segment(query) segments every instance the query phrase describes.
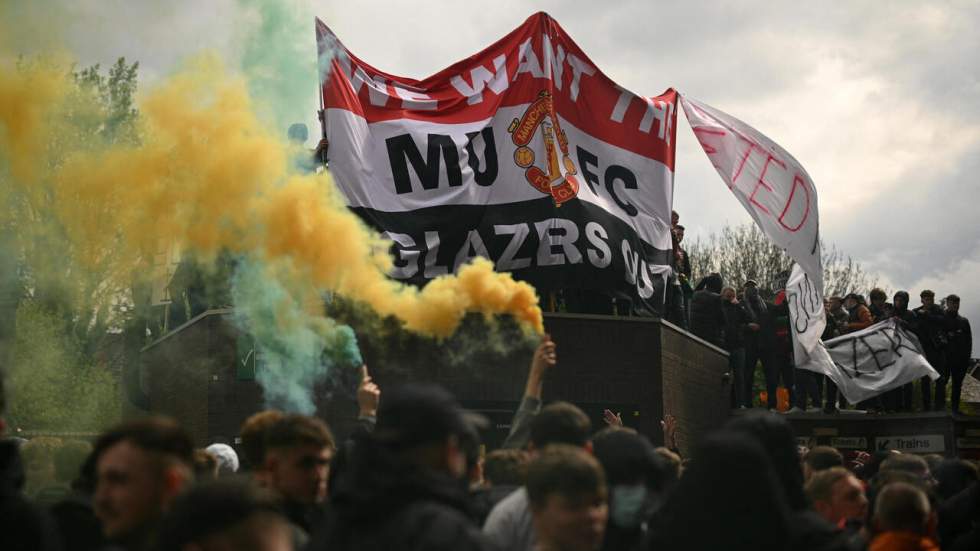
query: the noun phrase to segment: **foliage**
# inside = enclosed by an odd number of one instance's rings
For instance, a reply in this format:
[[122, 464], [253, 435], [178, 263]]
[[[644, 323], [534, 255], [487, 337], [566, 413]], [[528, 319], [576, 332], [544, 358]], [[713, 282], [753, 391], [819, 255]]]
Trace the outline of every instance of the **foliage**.
[[[0, 166], [0, 187], [4, 191], [0, 224], [4, 232], [2, 265], [5, 300], [1, 306], [9, 320], [19, 300], [28, 299], [61, 316], [65, 331], [73, 335], [85, 352], [92, 354], [98, 349], [104, 336], [112, 329], [119, 329], [132, 309], [128, 284], [129, 274], [112, 273], [114, 251], [110, 247], [82, 263], [80, 251], [75, 250], [65, 228], [57, 222], [58, 200], [52, 182], [42, 181], [28, 189], [19, 188], [4, 181], [8, 176]], [[138, 65], [121, 58], [106, 72], [96, 65], [73, 72], [70, 81], [73, 85], [50, 122], [57, 126], [56, 138], [46, 145], [46, 158], [35, 161], [53, 166], [62, 165], [73, 152], [97, 149], [120, 143], [136, 143], [138, 139], [135, 99]], [[44, 60], [20, 60], [20, 70], [27, 70], [31, 64], [43, 64]]]
[[[757, 281], [763, 294], [769, 296], [779, 289], [780, 274], [791, 270], [793, 261], [779, 246], [775, 244], [754, 224], [747, 223], [735, 227], [727, 226], [718, 234], [712, 234], [706, 239], [698, 239], [688, 246], [687, 250], [691, 261], [694, 282], [712, 272], [720, 273], [727, 284], [740, 287], [748, 278]], [[824, 276], [824, 296], [843, 295], [849, 292], [858, 292], [866, 295], [876, 283], [876, 278], [864, 270], [860, 264], [834, 246], [828, 247], [821, 241], [821, 251]]]
[[121, 410], [120, 397], [117, 381], [110, 371], [96, 363], [74, 336], [63, 331], [62, 316], [31, 300], [25, 300], [17, 307], [14, 345], [12, 357], [7, 367], [8, 421], [13, 429], [61, 431], [93, 431], [101, 429], [117, 420]]

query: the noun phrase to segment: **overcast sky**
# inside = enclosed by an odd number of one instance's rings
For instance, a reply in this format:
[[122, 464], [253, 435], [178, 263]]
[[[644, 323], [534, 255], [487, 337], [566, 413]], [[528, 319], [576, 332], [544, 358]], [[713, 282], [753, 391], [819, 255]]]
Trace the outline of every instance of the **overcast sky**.
[[[980, 226], [976, 212], [980, 161], [980, 1], [894, 2], [879, 1], [811, 2], [736, 1], [714, 2], [595, 1], [493, 2], [430, 1], [392, 2], [295, 0], [290, 3], [302, 17], [320, 16], [353, 53], [383, 71], [422, 78], [486, 47], [540, 9], [551, 14], [603, 72], [631, 91], [650, 96], [671, 87], [743, 119], [785, 147], [806, 167], [819, 191], [822, 235], [876, 273], [891, 292], [901, 288], [911, 290], [915, 306], [919, 289], [929, 286], [942, 296], [955, 291], [963, 297], [963, 312], [980, 326]], [[63, 3], [48, 13], [48, 32], [59, 33], [83, 63], [109, 62], [122, 55], [141, 61], [141, 73], [148, 82], [167, 74], [181, 58], [212, 47], [234, 62], [247, 35], [242, 31], [255, 21], [254, 2], [232, 0], [141, 2], [83, 0]], [[689, 239], [750, 219], [722, 183], [697, 144], [686, 122], [679, 116], [675, 200]], [[302, 29], [313, 56], [313, 25], [311, 19]], [[314, 125], [315, 95], [311, 92], [308, 123]]]

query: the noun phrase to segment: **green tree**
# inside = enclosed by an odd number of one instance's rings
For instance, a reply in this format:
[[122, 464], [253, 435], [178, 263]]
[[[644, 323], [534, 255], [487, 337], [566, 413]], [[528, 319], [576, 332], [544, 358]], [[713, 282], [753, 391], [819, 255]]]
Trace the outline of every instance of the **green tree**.
[[[96, 253], [94, 262], [83, 263], [63, 225], [59, 223], [57, 195], [54, 182], [41, 179], [24, 188], [14, 185], [6, 168], [0, 160], [0, 321], [0, 358], [11, 387], [10, 416], [16, 427], [44, 430], [97, 430], [119, 415], [117, 375], [145, 342], [147, 322], [152, 316], [148, 304], [137, 307], [138, 288], [131, 284], [132, 274], [113, 272], [120, 269], [112, 245]], [[45, 168], [40, 174], [50, 174], [75, 152], [96, 150], [114, 145], [139, 143], [138, 112], [135, 106], [138, 65], [121, 58], [107, 70], [97, 65], [72, 71], [65, 100], [47, 112], [54, 129], [43, 159], [32, 160]], [[28, 71], [32, 65], [47, 63], [41, 59], [21, 60], [19, 70]], [[95, 209], [115, 207], [95, 205]]]
[[15, 321], [16, 325], [12, 361], [8, 364], [7, 383], [9, 395], [8, 422], [13, 429], [48, 431], [94, 431], [111, 424], [119, 418], [121, 407], [117, 381], [111, 372], [98, 364], [95, 359], [85, 354], [83, 348], [73, 335], [65, 332], [61, 316], [30, 300], [24, 300], [18, 306]]
[[[692, 265], [692, 275], [695, 283], [709, 273], [718, 272], [727, 283], [738, 287], [748, 279], [756, 280], [764, 294], [771, 295], [777, 288], [780, 274], [791, 270], [794, 261], [778, 246], [774, 243], [754, 224], [747, 223], [737, 226], [725, 226], [720, 233], [713, 233], [705, 239], [699, 238], [689, 245], [687, 249]], [[843, 295], [849, 292], [857, 292], [867, 295], [876, 282], [874, 275], [866, 272], [860, 264], [831, 244], [829, 248], [821, 241], [821, 252], [824, 275], [824, 296]]]

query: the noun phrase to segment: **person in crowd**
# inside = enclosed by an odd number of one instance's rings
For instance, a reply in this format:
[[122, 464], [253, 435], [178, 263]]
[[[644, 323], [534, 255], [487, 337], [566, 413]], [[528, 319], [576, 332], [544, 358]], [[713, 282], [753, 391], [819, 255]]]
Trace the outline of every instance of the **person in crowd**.
[[123, 549], [132, 550], [150, 549], [156, 536], [160, 520], [171, 504], [193, 482], [194, 447], [189, 435], [170, 418], [150, 417], [124, 423], [102, 434], [95, 444], [93, 452], [96, 464], [96, 485], [94, 497], [94, 508], [106, 538]]
[[543, 551], [597, 551], [602, 543], [609, 512], [607, 486], [603, 471], [596, 459], [580, 447], [559, 444], [546, 447], [528, 464], [526, 487], [534, 527], [538, 542], [536, 549]]
[[283, 418], [285, 414], [277, 410], [265, 410], [247, 417], [240, 430], [242, 458], [244, 461], [242, 466], [257, 483], [263, 486], [266, 482], [266, 474], [264, 470], [266, 449], [266, 434], [269, 428]]
[[947, 336], [946, 328], [948, 320], [940, 306], [935, 303], [935, 293], [931, 290], [925, 289], [920, 294], [921, 305], [913, 310], [917, 323], [917, 334], [928, 362], [939, 373], [940, 377], [935, 383], [935, 395], [933, 400], [931, 379], [924, 377], [920, 380], [921, 385], [923, 410], [944, 410], [946, 395], [946, 385], [949, 373], [946, 360]]
[[162, 519], [155, 551], [222, 550], [263, 551], [289, 551], [293, 549], [293, 543], [290, 524], [279, 509], [277, 500], [274, 494], [243, 479], [226, 478], [204, 482], [197, 485], [175, 499], [170, 509]]
[[[917, 325], [914, 312], [908, 308], [910, 299], [907, 291], [899, 290], [893, 296], [893, 316], [898, 322], [902, 328], [917, 335]], [[909, 383], [899, 388], [894, 390], [895, 396], [895, 409], [898, 411], [908, 412], [912, 411], [913, 405], [914, 386], [913, 383]]]
[[829, 297], [830, 306], [828, 323], [833, 323], [837, 328], [839, 335], [844, 333], [844, 327], [847, 323], [849, 315], [847, 310], [844, 307], [844, 299], [836, 295]]
[[722, 304], [721, 293], [724, 286], [722, 277], [716, 273], [712, 273], [702, 279], [698, 284], [691, 302], [691, 330], [695, 335], [716, 346], [724, 348], [724, 340], [725, 318]]
[[[949, 499], [978, 482], [978, 466], [972, 462], [960, 459], [944, 459], [934, 469], [930, 469], [936, 482], [936, 494], [940, 500], [945, 501]], [[980, 503], [976, 503], [979, 508]]]
[[743, 286], [743, 305], [755, 320], [759, 328], [755, 330], [750, 330], [745, 333], [745, 367], [744, 394], [748, 400], [747, 404], [750, 408], [754, 394], [754, 382], [756, 367], [761, 362], [765, 366], [768, 361], [766, 354], [772, 344], [771, 324], [768, 323], [768, 311], [765, 301], [760, 295], [757, 282], [752, 279], [748, 279]]
[[952, 379], [951, 400], [951, 410], [954, 415], [960, 413], [960, 405], [963, 382], [971, 361], [973, 343], [971, 327], [968, 319], [959, 315], [960, 299], [958, 295], [952, 294], [945, 299], [945, 311], [947, 319], [947, 357], [948, 369]]
[[[838, 389], [835, 382], [829, 377], [825, 375], [816, 377], [819, 386], [823, 387], [824, 409], [824, 413], [830, 415], [838, 413]], [[836, 321], [832, 312], [834, 303], [830, 298], [824, 298], [824, 309], [827, 322], [821, 337], [821, 341], [827, 341], [840, 336], [840, 330], [839, 325]]]
[[849, 529], [852, 535], [856, 535], [857, 531], [863, 523], [868, 510], [868, 502], [863, 483], [848, 470], [838, 465], [815, 473], [808, 481], [805, 487], [806, 494], [816, 512], [831, 524], [841, 529]]
[[[591, 421], [583, 411], [569, 402], [552, 402], [540, 411], [531, 422], [528, 446], [533, 456], [537, 451], [551, 444], [565, 444], [591, 450], [590, 436], [592, 429]], [[484, 532], [494, 544], [503, 549], [524, 550], [533, 550], [536, 542], [526, 488], [522, 487], [499, 502], [490, 512], [483, 527]]]
[[346, 468], [333, 479], [326, 518], [321, 530], [315, 534], [309, 548], [314, 551], [321, 550], [477, 550], [492, 549], [490, 544], [471, 520], [467, 490], [467, 466], [461, 438], [473, 429], [474, 417], [464, 411], [450, 393], [437, 385], [414, 383], [386, 390], [378, 411], [375, 431], [356, 433], [347, 447], [350, 454]]
[[545, 334], [535, 350], [530, 364], [525, 386], [524, 394], [512, 421], [510, 432], [501, 447], [508, 449], [522, 449], [527, 446], [530, 436], [531, 422], [541, 410], [542, 396], [544, 380], [548, 371], [557, 364], [557, 354], [556, 345], [549, 335]]
[[205, 449], [200, 448], [194, 450], [193, 458], [194, 460], [193, 466], [195, 480], [216, 479], [218, 476], [218, 461], [216, 457]]
[[236, 473], [239, 469], [239, 460], [238, 455], [232, 447], [227, 444], [221, 443], [214, 443], [204, 449], [216, 458], [218, 465], [218, 476], [228, 476]]
[[901, 482], [895, 482], [883, 487], [876, 497], [873, 523], [876, 534], [869, 545], [869, 551], [939, 551], [939, 546], [935, 539], [936, 517], [932, 510], [929, 500], [925, 493], [914, 485]]
[[870, 291], [869, 296], [871, 303], [868, 307], [871, 314], [875, 322], [883, 321], [893, 316], [894, 312], [894, 306], [887, 302], [887, 294], [881, 289], [876, 287]]
[[719, 432], [705, 438], [695, 452], [693, 461], [651, 523], [648, 549], [652, 551], [671, 549], [694, 551], [736, 550], [757, 551], [792, 549], [792, 513], [772, 464], [758, 441], [733, 432]]
[[94, 511], [93, 500], [96, 483], [96, 458], [89, 444], [89, 452], [79, 467], [75, 469], [75, 478], [71, 481], [69, 494], [51, 506], [50, 512], [62, 537], [64, 551], [90, 551], [103, 549], [106, 545], [101, 525]]
[[871, 326], [874, 322], [874, 318], [864, 299], [860, 294], [854, 293], [850, 293], [845, 297], [843, 305], [848, 314], [848, 318], [846, 323], [842, 329], [842, 334], [846, 334], [856, 332]]
[[3, 548], [13, 551], [57, 551], [61, 549], [61, 542], [55, 525], [51, 518], [22, 495], [25, 479], [18, 443], [15, 439], [5, 438], [6, 424], [4, 417], [6, 410], [6, 398], [4, 384], [4, 373], [0, 369], [0, 540]]
[[482, 526], [493, 507], [506, 497], [524, 485], [526, 470], [530, 457], [526, 450], [512, 449], [498, 449], [487, 454], [484, 461], [483, 471], [485, 487], [473, 493], [474, 514], [478, 524]]
[[[790, 328], [789, 309], [785, 289], [778, 290], [769, 308], [773, 337], [772, 346], [769, 352], [770, 365], [767, 366], [767, 384], [768, 406], [769, 410], [775, 410], [778, 404], [776, 383], [781, 379], [789, 395], [789, 403], [795, 407], [798, 402], [797, 394], [800, 390], [796, 380], [801, 371], [795, 368]], [[789, 274], [784, 271], [776, 278], [784, 285]]]
[[659, 508], [674, 480], [673, 465], [655, 451], [654, 447], [647, 438], [630, 429], [610, 427], [599, 432], [593, 439], [593, 454], [602, 466], [609, 488], [609, 511], [610, 515], [602, 548], [608, 551], [638, 549], [645, 536], [648, 518]]
[[926, 480], [931, 477], [931, 473], [929, 469], [928, 464], [924, 458], [920, 456], [912, 454], [894, 453], [889, 455], [882, 461], [878, 473], [886, 471], [901, 471], [910, 473], [919, 479]]
[[750, 411], [729, 421], [722, 429], [731, 432], [733, 437], [744, 439], [745, 435], [759, 444], [766, 453], [783, 495], [783, 500], [789, 511], [789, 521], [792, 527], [793, 541], [791, 549], [797, 550], [810, 549], [852, 549], [854, 545], [849, 535], [841, 532], [822, 518], [809, 507], [804, 491], [801, 461], [792, 429], [785, 417], [764, 411]]
[[724, 287], [721, 294], [723, 315], [725, 320], [724, 335], [724, 345], [729, 354], [729, 369], [734, 378], [732, 387], [734, 395], [734, 407], [741, 409], [751, 407], [751, 395], [746, 393], [746, 381], [748, 377], [745, 362], [745, 346], [746, 334], [758, 332], [760, 327], [755, 318], [747, 308], [737, 299], [735, 289], [731, 287]]
[[326, 423], [315, 417], [289, 413], [268, 428], [265, 439], [265, 462], [263, 467], [268, 487], [281, 497], [283, 509], [291, 522], [306, 533], [310, 533], [315, 523], [321, 518], [327, 495], [330, 464], [336, 448], [333, 436]]
[[676, 278], [680, 293], [680, 301], [682, 317], [680, 326], [686, 330], [690, 324], [690, 302], [694, 292], [691, 282], [692, 272], [690, 256], [686, 250], [681, 245], [684, 239], [685, 227], [677, 223], [672, 229], [673, 238], [674, 268], [676, 274]]
[[814, 474], [835, 467], [843, 467], [844, 463], [842, 454], [835, 448], [828, 446], [815, 446], [809, 450], [804, 458], [803, 465], [804, 482], [808, 481]]

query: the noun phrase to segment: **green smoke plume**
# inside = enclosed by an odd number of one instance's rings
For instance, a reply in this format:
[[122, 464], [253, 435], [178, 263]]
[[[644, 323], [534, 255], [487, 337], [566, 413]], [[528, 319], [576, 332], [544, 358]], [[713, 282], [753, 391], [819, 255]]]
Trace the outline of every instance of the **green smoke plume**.
[[264, 389], [266, 403], [269, 407], [305, 414], [314, 414], [316, 409], [312, 394], [316, 385], [324, 381], [333, 367], [351, 367], [360, 365], [362, 361], [356, 338], [352, 329], [309, 311], [317, 309], [315, 305], [305, 304], [295, 297], [303, 295], [288, 289], [291, 284], [276, 268], [253, 258], [239, 261], [232, 283], [232, 292], [236, 323], [254, 339], [258, 357], [256, 364], [256, 379]]
[[246, 20], [243, 49], [242, 68], [248, 79], [250, 93], [265, 112], [268, 122], [283, 130], [293, 123], [311, 120], [317, 105], [316, 99], [318, 75], [317, 55], [314, 34], [314, 14], [308, 0], [238, 0]]

